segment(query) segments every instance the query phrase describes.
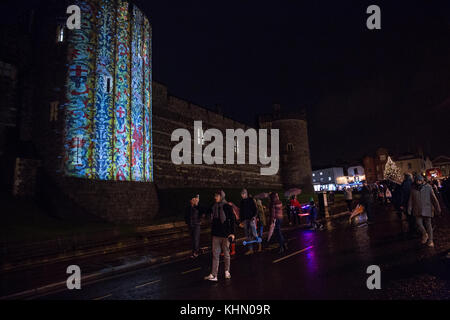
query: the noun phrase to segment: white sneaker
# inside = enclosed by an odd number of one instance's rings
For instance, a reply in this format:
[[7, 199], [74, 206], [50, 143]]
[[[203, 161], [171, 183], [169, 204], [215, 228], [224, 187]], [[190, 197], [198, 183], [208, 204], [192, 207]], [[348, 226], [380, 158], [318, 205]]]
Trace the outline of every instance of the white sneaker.
[[429, 238], [427, 233], [424, 233], [422, 236], [422, 242], [421, 240], [422, 244], [426, 244], [428, 240], [428, 238]]
[[225, 271], [225, 278], [227, 279], [231, 279], [231, 275], [229, 271]]
[[211, 274], [209, 275], [204, 278], [205, 280], [214, 281], [218, 281], [217, 277], [215, 277]]

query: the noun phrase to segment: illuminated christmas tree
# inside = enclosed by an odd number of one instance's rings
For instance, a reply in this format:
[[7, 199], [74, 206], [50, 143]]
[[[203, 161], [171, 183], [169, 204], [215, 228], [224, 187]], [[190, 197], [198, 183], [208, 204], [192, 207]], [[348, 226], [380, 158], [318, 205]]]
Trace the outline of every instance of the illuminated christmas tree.
[[400, 170], [392, 159], [388, 155], [388, 158], [385, 166], [384, 175], [385, 179], [390, 180], [396, 182], [400, 182], [402, 181], [402, 177], [401, 172]]

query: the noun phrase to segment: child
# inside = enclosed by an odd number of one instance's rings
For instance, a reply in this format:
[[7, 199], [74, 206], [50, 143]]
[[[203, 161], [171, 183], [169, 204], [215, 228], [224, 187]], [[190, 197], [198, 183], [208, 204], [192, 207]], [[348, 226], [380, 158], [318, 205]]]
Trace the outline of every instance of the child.
[[313, 199], [312, 197], [310, 200], [310, 220], [311, 228], [315, 230], [323, 230], [323, 225], [321, 224], [316, 221], [318, 213], [317, 208]]

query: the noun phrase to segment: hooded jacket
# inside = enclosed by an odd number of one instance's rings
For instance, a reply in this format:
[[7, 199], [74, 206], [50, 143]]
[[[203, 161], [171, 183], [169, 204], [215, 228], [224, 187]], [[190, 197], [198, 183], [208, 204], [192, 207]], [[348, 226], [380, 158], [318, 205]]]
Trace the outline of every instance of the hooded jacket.
[[436, 211], [440, 212], [440, 208], [439, 203], [436, 197], [432, 188], [429, 184], [414, 184], [412, 186], [408, 203], [408, 214], [412, 214], [417, 217], [423, 216], [424, 217], [433, 217], [433, 212], [432, 208], [434, 207]]
[[[230, 234], [234, 234], [235, 230], [235, 216], [232, 210], [232, 207], [224, 201], [212, 205], [211, 212], [211, 232], [212, 236], [220, 237], [225, 238], [229, 236]], [[219, 206], [218, 210], [218, 214], [214, 214], [215, 210], [214, 208], [217, 204]], [[224, 217], [221, 217], [223, 211]]]
[[247, 197], [247, 198], [241, 200], [240, 205], [240, 217], [241, 221], [248, 220], [250, 220], [257, 215], [257, 209], [254, 201], [251, 197]]

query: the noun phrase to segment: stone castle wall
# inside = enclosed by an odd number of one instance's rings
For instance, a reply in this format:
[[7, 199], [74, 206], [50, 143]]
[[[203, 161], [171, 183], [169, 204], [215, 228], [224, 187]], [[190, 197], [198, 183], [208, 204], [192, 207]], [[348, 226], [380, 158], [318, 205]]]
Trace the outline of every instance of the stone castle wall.
[[[196, 165], [174, 165], [171, 160], [171, 149], [179, 142], [171, 142], [171, 134], [175, 129], [184, 128], [190, 132], [193, 139], [194, 129], [194, 121], [202, 121], [202, 126], [204, 131], [209, 128], [215, 128], [221, 130], [225, 138], [225, 130], [241, 128], [245, 131], [251, 127], [233, 120], [224, 116], [168, 94], [167, 89], [164, 85], [153, 82], [153, 104], [152, 108], [153, 120], [153, 147], [155, 183], [160, 188], [201, 187], [210, 187], [214, 188], [227, 187], [236, 187], [281, 188], [280, 175], [264, 176], [260, 174], [261, 165], [252, 165], [248, 164], [242, 165], [208, 165], [204, 164]], [[248, 153], [248, 144], [246, 149]]]

